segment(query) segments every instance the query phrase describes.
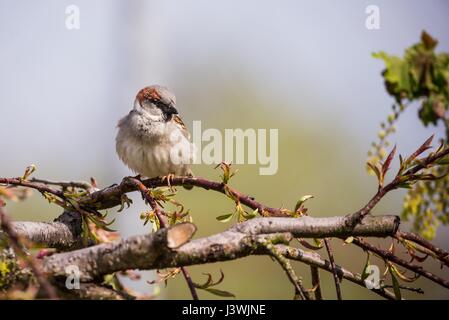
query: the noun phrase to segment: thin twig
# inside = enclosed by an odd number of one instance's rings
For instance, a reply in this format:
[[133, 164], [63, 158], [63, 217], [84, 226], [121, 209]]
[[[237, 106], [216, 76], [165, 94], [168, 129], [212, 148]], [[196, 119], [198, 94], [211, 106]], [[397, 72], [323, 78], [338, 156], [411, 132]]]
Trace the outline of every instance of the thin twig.
[[[348, 224], [352, 226], [360, 222], [361, 219], [371, 212], [371, 211], [387, 193], [393, 190], [398, 188], [404, 182], [400, 177], [410, 176], [414, 175], [420, 171], [427, 168], [429, 165], [433, 164], [438, 160], [443, 158], [449, 154], [449, 148], [447, 147], [439, 152], [432, 154], [422, 159], [415, 165], [411, 168], [407, 170], [400, 175], [398, 174], [391, 182], [384, 186], [380, 186], [378, 190], [375, 195], [371, 198], [369, 202], [355, 213], [348, 215]], [[430, 144], [432, 137], [428, 140]], [[421, 151], [419, 148], [415, 153]], [[414, 154], [410, 157], [416, 157]]]
[[[400, 285], [399, 288], [405, 290], [406, 290], [420, 294], [424, 294], [425, 293], [423, 289], [422, 288], [418, 288], [406, 286]], [[393, 288], [393, 286], [391, 285], [384, 285], [383, 288]]]
[[[144, 180], [140, 182], [146, 187], [150, 188], [176, 186], [193, 186], [226, 194], [231, 194], [234, 199], [254, 210], [257, 209], [261, 215], [276, 217], [274, 216], [284, 217], [289, 216], [285, 209], [269, 207], [257, 201], [253, 197], [244, 194], [229, 186], [220, 182], [211, 181], [200, 177], [180, 176], [175, 176], [170, 179], [170, 186], [167, 180], [162, 177], [157, 177]], [[125, 177], [119, 185], [115, 185], [95, 192], [80, 199], [80, 203], [96, 207], [98, 210], [110, 208], [121, 204], [121, 196], [126, 193], [134, 191], [138, 188]], [[1, 177], [0, 183], [2, 183]]]
[[310, 266], [311, 272], [311, 274], [312, 284], [316, 300], [323, 300], [321, 289], [320, 278], [319, 271], [318, 267], [317, 267], [313, 265]]
[[[332, 273], [332, 268], [329, 261], [322, 258], [318, 253], [314, 252], [306, 251], [299, 248], [292, 247], [285, 245], [276, 245], [277, 249], [287, 258], [305, 263], [311, 266], [314, 266], [326, 271]], [[344, 278], [362, 287], [366, 288], [365, 282], [361, 278], [360, 274], [356, 274], [340, 266], [336, 265], [336, 269], [340, 277]], [[395, 295], [391, 292], [383, 288], [376, 289], [374, 288], [370, 290], [381, 296], [390, 300], [395, 300]]]
[[[166, 221], [166, 217], [163, 214], [159, 206], [155, 200], [151, 195], [150, 190], [139, 180], [129, 176], [128, 180], [138, 188], [142, 195], [148, 202], [152, 208], [156, 216], [159, 221], [160, 227], [165, 228], [169, 226]], [[191, 278], [189, 273], [185, 267], [181, 267], [181, 270], [185, 279], [187, 283], [193, 299], [195, 300], [199, 300], [199, 298], [195, 288], [195, 286]]]
[[54, 181], [36, 178], [31, 178], [30, 181], [33, 182], [41, 183], [46, 185], [50, 185], [59, 186], [63, 188], [69, 188], [69, 187], [73, 188], [77, 188], [84, 189], [88, 191], [92, 190], [93, 186], [89, 183], [84, 181]]
[[436, 258], [444, 264], [444, 265], [449, 266], [449, 253], [446, 251], [436, 246], [419, 235], [414, 233], [398, 231], [395, 236], [396, 239], [400, 240], [404, 239], [415, 243], [428, 250], [433, 253]]
[[360, 238], [354, 238], [352, 243], [360, 247], [366, 251], [370, 251], [374, 253], [383, 259], [392, 262], [405, 268], [415, 273], [425, 277], [442, 286], [449, 289], [449, 281], [442, 278], [426, 270], [421, 266], [414, 264], [400, 258], [391, 252], [387, 250], [381, 249], [368, 243]]
[[52, 194], [62, 199], [64, 199], [64, 193], [60, 190], [55, 189], [50, 187], [49, 186], [42, 183], [33, 182], [19, 178], [0, 178], [0, 184], [19, 186], [25, 187], [37, 190], [42, 193], [47, 193]]
[[181, 267], [181, 270], [187, 283], [192, 296], [193, 300], [199, 300], [199, 298], [194, 284], [188, 271], [186, 267]]
[[303, 287], [301, 278], [297, 276], [290, 263], [274, 245], [270, 243], [261, 243], [267, 250], [279, 263], [286, 273], [290, 281], [295, 287], [295, 297], [298, 296], [303, 300], [310, 300], [310, 296], [306, 289]]
[[26, 262], [33, 272], [36, 278], [40, 285], [45, 291], [50, 299], [58, 299], [57, 295], [56, 290], [50, 283], [41, 270], [39, 266], [32, 256], [27, 255], [23, 248], [19, 237], [11, 225], [11, 222], [5, 211], [3, 207], [5, 204], [0, 198], [0, 227], [8, 236], [13, 249], [18, 256], [22, 256]]
[[[231, 195], [236, 200], [254, 210], [257, 209], [260, 214], [266, 216], [274, 216], [285, 217], [289, 215], [285, 209], [269, 207], [257, 201], [253, 197], [244, 194], [227, 185], [220, 182], [211, 181], [200, 177], [182, 176], [176, 176], [170, 179], [170, 183], [162, 177], [157, 177], [144, 180], [139, 182], [148, 188], [153, 188], [167, 186], [193, 186], [202, 188], [208, 190], [213, 190], [225, 194]], [[139, 190], [135, 183], [131, 182], [129, 178], [125, 178], [119, 185], [114, 185], [91, 193], [79, 199], [78, 204], [80, 208], [94, 208], [97, 210], [107, 209], [121, 204], [123, 194], [137, 190]], [[0, 184], [19, 186], [35, 189], [42, 193], [46, 192], [56, 196], [65, 202], [65, 196], [63, 191], [52, 188], [47, 184], [38, 181], [46, 181], [44, 180], [24, 180], [20, 178], [0, 178]], [[71, 182], [64, 182], [69, 184]]]
[[325, 244], [325, 245], [331, 265], [333, 275], [336, 289], [337, 299], [342, 301], [342, 297], [340, 284], [340, 280], [337, 273], [334, 259], [332, 250], [329, 239], [325, 238], [323, 239]]

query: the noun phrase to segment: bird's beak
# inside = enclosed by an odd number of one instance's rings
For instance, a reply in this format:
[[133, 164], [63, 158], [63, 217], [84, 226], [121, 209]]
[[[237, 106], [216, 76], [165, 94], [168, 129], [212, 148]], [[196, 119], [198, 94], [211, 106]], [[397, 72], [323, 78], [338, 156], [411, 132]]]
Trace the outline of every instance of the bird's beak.
[[164, 112], [167, 114], [171, 115], [172, 114], [178, 114], [178, 113], [177, 109], [176, 109], [174, 104], [170, 104], [168, 105], [164, 108]]

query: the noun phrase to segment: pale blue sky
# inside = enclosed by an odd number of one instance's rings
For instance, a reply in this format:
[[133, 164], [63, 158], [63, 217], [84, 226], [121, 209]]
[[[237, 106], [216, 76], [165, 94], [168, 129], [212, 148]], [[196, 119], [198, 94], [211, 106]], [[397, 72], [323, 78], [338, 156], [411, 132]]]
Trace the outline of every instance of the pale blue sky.
[[[285, 103], [275, 106], [280, 109], [292, 108], [306, 121], [330, 121], [350, 131], [357, 143], [368, 144], [392, 102], [386, 94], [379, 74], [384, 66], [369, 55], [381, 49], [400, 54], [404, 48], [417, 40], [423, 28], [442, 41], [439, 49], [449, 51], [449, 36], [448, 3], [444, 1], [228, 1], [39, 1], [1, 0], [0, 5], [0, 69], [0, 100], [2, 125], [0, 131], [2, 150], [14, 150], [14, 161], [3, 158], [1, 174], [16, 173], [31, 161], [42, 163], [48, 162], [49, 149], [57, 145], [58, 152], [52, 152], [51, 169], [43, 165], [42, 174], [47, 170], [58, 176], [65, 176], [66, 170], [57, 163], [75, 164], [81, 174], [93, 164], [103, 167], [120, 168], [114, 155], [113, 138], [116, 120], [127, 111], [138, 88], [151, 83], [163, 83], [174, 89], [178, 97], [188, 97], [190, 101], [205, 99], [209, 77], [195, 79], [195, 88], [190, 87], [192, 71], [210, 69], [216, 83], [229, 82], [242, 76], [251, 80], [262, 96], [278, 97]], [[410, 148], [429, 133], [419, 127], [413, 110], [407, 114], [398, 138], [403, 148]], [[81, 30], [66, 31], [64, 10], [67, 4], [79, 5], [81, 13]], [[380, 30], [370, 31], [365, 28], [365, 7], [374, 3], [380, 7]], [[193, 119], [201, 118], [201, 114], [191, 114], [188, 105], [182, 109]], [[77, 151], [84, 150], [83, 156], [73, 156]]]

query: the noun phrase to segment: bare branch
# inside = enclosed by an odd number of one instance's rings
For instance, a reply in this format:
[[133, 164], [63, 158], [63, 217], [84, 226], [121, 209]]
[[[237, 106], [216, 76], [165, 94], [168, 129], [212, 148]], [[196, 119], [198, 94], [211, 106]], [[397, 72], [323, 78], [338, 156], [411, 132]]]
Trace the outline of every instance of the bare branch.
[[381, 249], [374, 246], [359, 238], [354, 238], [352, 243], [358, 246], [367, 251], [370, 251], [374, 253], [385, 260], [390, 261], [418, 274], [425, 277], [442, 286], [449, 288], [449, 281], [442, 278], [426, 270], [421, 266], [411, 263], [398, 257], [391, 252], [387, 250]]
[[319, 270], [315, 265], [311, 265], [310, 268], [311, 272], [312, 284], [316, 300], [323, 300], [321, 289], [320, 279]]
[[82, 246], [81, 234], [82, 230], [81, 216], [76, 212], [66, 211], [52, 223], [38, 222], [12, 222], [11, 225], [19, 237], [20, 237], [37, 245], [65, 250], [78, 248]]
[[338, 300], [342, 300], [342, 297], [340, 284], [340, 280], [337, 273], [332, 250], [331, 245], [329, 239], [325, 238], [324, 237], [324, 241], [325, 245], [328, 255], [331, 266], [335, 284], [337, 297]]
[[394, 235], [398, 228], [400, 219], [396, 216], [383, 216], [379, 217], [367, 216], [359, 224], [354, 227], [350, 227], [346, 222], [346, 217], [335, 217], [317, 218], [308, 216], [304, 216], [299, 218], [281, 218], [277, 217], [269, 218], [257, 218], [249, 220], [243, 223], [237, 224], [232, 228], [237, 231], [248, 234], [263, 234], [279, 232], [291, 232], [295, 237], [304, 238], [314, 238], [337, 237], [342, 238], [352, 236], [381, 237], [385, 237]]
[[102, 300], [131, 300], [135, 298], [126, 293], [117, 291], [102, 285], [91, 283], [80, 283], [80, 287], [73, 290], [69, 290], [65, 288], [60, 288], [60, 292], [63, 298], [68, 299], [79, 299]]
[[[208, 190], [213, 190], [225, 194], [228, 192], [241, 203], [255, 210], [256, 208], [262, 215], [277, 216], [288, 216], [282, 209], [271, 208], [258, 202], [253, 198], [238, 191], [222, 183], [211, 181], [200, 177], [180, 176], [176, 176], [170, 179], [170, 186], [193, 186], [202, 188]], [[103, 189], [86, 196], [80, 200], [80, 203], [87, 206], [91, 206], [99, 210], [113, 207], [121, 204], [121, 195], [134, 191], [137, 189], [135, 184], [131, 183], [126, 177], [120, 184]], [[167, 179], [161, 177], [157, 177], [141, 181], [148, 188], [154, 188], [158, 187], [169, 186]]]
[[[67, 265], [75, 265], [79, 268], [80, 274], [80, 280], [85, 282], [99, 279], [102, 275], [109, 274], [118, 271], [132, 269], [154, 269], [149, 267], [155, 263], [164, 251], [173, 252], [170, 244], [176, 242], [178, 238], [187, 241], [192, 237], [196, 229], [192, 224], [186, 223], [181, 223], [172, 227], [161, 229], [157, 232], [145, 235], [131, 237], [119, 241], [101, 244], [83, 249], [57, 254], [44, 258], [44, 271], [48, 274], [58, 277], [66, 277], [65, 269]], [[184, 243], [177, 243], [178, 246]], [[191, 236], [185, 236], [186, 233]]]
[[90, 183], [83, 181], [54, 181], [42, 179], [35, 178], [31, 178], [29, 182], [34, 182], [41, 183], [45, 185], [50, 185], [59, 186], [63, 188], [77, 188], [84, 189], [89, 192], [95, 191], [95, 189]]
[[433, 244], [417, 234], [413, 233], [398, 231], [395, 236], [395, 238], [399, 240], [403, 239], [414, 242], [415, 243], [428, 250], [440, 261], [444, 264], [444, 265], [449, 267], [449, 252], [446, 251], [434, 245]]
[[262, 246], [267, 250], [267, 252], [277, 260], [286, 273], [290, 281], [295, 287], [295, 298], [299, 297], [303, 300], [310, 300], [311, 298], [309, 294], [302, 284], [302, 279], [297, 276], [290, 263], [274, 245], [270, 243], [265, 242], [261, 242]]
[[[301, 249], [297, 248], [290, 247], [285, 245], [277, 245], [277, 248], [281, 251], [283, 255], [289, 259], [295, 260], [314, 266], [332, 273], [332, 267], [329, 261], [323, 259], [318, 253], [305, 251]], [[354, 283], [363, 287], [367, 287], [359, 274], [355, 274], [337, 265], [335, 269], [339, 277], [346, 279]], [[395, 299], [395, 295], [386, 289], [381, 288], [379, 289], [372, 289], [372, 291], [381, 296], [385, 298], [393, 300]]]
[[[343, 236], [347, 235], [346, 225], [338, 218], [320, 218], [303, 217], [299, 218], [257, 218], [244, 222], [232, 227], [227, 231], [208, 237], [191, 241], [174, 250], [167, 247], [167, 230], [178, 229], [181, 223], [167, 229], [162, 229], [153, 234], [131, 237], [117, 242], [107, 243], [66, 253], [55, 254], [45, 259], [45, 271], [56, 276], [65, 276], [65, 265], [72, 264], [78, 265], [83, 281], [90, 281], [102, 275], [129, 269], [159, 269], [230, 260], [249, 255], [257, 252], [259, 240], [269, 237], [274, 238], [275, 242], [281, 240], [285, 242], [286, 233], [290, 239], [292, 233], [295, 237], [318, 236], [321, 231], [326, 235]], [[360, 235], [368, 235], [387, 236], [395, 233], [397, 226], [397, 217], [366, 217], [355, 231]]]

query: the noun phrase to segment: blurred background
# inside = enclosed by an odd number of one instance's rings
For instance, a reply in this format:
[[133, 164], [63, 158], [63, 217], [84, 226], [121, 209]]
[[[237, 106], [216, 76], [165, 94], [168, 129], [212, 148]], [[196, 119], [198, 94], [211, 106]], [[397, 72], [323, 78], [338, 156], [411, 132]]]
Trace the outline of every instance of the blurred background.
[[[366, 153], [393, 102], [386, 92], [380, 74], [384, 67], [382, 62], [371, 57], [371, 53], [381, 50], [401, 56], [405, 48], [418, 41], [423, 28], [440, 41], [439, 50], [449, 51], [449, 3], [445, 1], [247, 1], [44, 1], [0, 0], [0, 177], [21, 176], [25, 167], [33, 163], [37, 165], [35, 176], [48, 179], [87, 180], [93, 175], [102, 187], [119, 182], [122, 177], [131, 173], [118, 159], [115, 153], [116, 122], [129, 111], [137, 91], [144, 86], [157, 83], [168, 86], [176, 93], [179, 110], [188, 127], [192, 129], [192, 121], [201, 119], [203, 128], [279, 128], [279, 170], [275, 176], [259, 176], [258, 165], [241, 165], [232, 185], [268, 205], [292, 207], [301, 196], [311, 193], [316, 198], [307, 203], [311, 216], [330, 216], [347, 214], [360, 208], [376, 190], [377, 182], [365, 170]], [[221, 268], [226, 278], [217, 288], [232, 292], [240, 299], [290, 299], [294, 292], [281, 268], [267, 257], [251, 257], [235, 261], [189, 268], [196, 282], [204, 282], [206, 271], [218, 278]], [[176, 198], [189, 208], [199, 229], [196, 238], [227, 229], [232, 223], [221, 224], [214, 218], [233, 211], [233, 203], [220, 194], [198, 190], [188, 191], [180, 190]], [[443, 135], [443, 128], [423, 128], [416, 115], [417, 109], [411, 108], [402, 117], [392, 142], [397, 143], [400, 154], [409, 153], [433, 133]], [[26, 202], [9, 204], [8, 212], [17, 220], [53, 220], [61, 211], [35, 194]], [[114, 226], [123, 236], [150, 232], [150, 226], [143, 227], [138, 215], [146, 209], [139, 196], [133, 194], [134, 205], [120, 214], [110, 209], [110, 217], [118, 219]], [[355, 272], [363, 271], [366, 256], [360, 249], [334, 241], [335, 261]], [[189, 298], [189, 292], [181, 275], [161, 288], [159, 297], [165, 299]], [[404, 192], [398, 191], [388, 197], [375, 209], [375, 213], [400, 214]], [[448, 299], [449, 292], [421, 278], [416, 284], [426, 291], [425, 298]], [[369, 30], [365, 27], [366, 7], [373, 4], [380, 8], [380, 30]], [[378, 298], [367, 290], [343, 281], [343, 298]], [[80, 14], [80, 30], [66, 29], [66, 8], [76, 4]], [[211, 166], [199, 165], [194, 167], [195, 174], [218, 180], [220, 172]], [[330, 275], [322, 272], [324, 298], [335, 298], [334, 284]], [[449, 250], [449, 229], [440, 227], [435, 243]], [[293, 264], [310, 287], [309, 268], [299, 263]], [[147, 293], [153, 293], [156, 288], [142, 281], [133, 287]], [[441, 275], [438, 264], [426, 263], [432, 270]], [[200, 292], [200, 298], [216, 298], [207, 292]], [[154, 279], [154, 273], [144, 273], [144, 280]], [[405, 293], [405, 297], [418, 299], [424, 296]]]

